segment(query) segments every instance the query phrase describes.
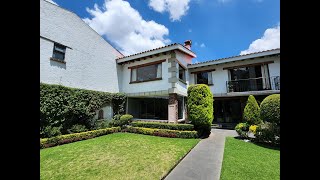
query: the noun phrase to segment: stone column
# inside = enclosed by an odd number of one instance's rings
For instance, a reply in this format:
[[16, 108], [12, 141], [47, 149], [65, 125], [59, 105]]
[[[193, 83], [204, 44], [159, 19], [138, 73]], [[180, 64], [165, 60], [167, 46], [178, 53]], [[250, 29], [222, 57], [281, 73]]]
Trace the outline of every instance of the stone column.
[[178, 117], [178, 97], [176, 93], [171, 93], [173, 94], [169, 94], [168, 111], [168, 122], [171, 123], [177, 123]]

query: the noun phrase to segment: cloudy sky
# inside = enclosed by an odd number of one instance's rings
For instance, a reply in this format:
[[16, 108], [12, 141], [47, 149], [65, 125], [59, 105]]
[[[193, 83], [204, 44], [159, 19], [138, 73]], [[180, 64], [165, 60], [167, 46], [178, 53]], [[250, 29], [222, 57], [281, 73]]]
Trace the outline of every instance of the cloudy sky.
[[93, 0], [81, 1], [59, 0], [50, 0], [58, 5], [75, 13], [116, 48], [125, 55], [129, 55], [135, 53], [177, 42], [182, 44], [186, 39], [192, 39], [192, 50], [198, 55], [194, 62], [199, 62], [237, 55], [244, 54], [276, 48], [280, 47], [280, 4], [279, 0]]

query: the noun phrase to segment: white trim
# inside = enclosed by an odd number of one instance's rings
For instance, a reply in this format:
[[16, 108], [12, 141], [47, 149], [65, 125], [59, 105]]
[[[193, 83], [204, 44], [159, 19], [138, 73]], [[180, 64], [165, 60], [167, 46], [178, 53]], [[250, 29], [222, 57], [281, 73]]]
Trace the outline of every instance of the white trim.
[[269, 51], [258, 53], [251, 54], [245, 55], [234, 57], [228, 58], [217, 60], [205, 62], [204, 63], [194, 64], [188, 65], [188, 69], [196, 68], [205, 66], [214, 65], [225, 63], [236, 61], [248, 59], [260, 57], [265, 56], [271, 55], [280, 54], [280, 49], [276, 49], [276, 50]]
[[148, 51], [150, 52], [145, 52], [140, 54], [134, 55], [128, 57], [120, 58], [122, 59], [117, 59], [117, 63], [120, 63], [135, 59], [136, 59], [148, 56], [160, 53], [169, 51], [178, 49], [179, 50], [193, 57], [196, 57], [196, 55], [190, 51], [186, 49], [186, 48], [179, 44], [175, 44], [177, 45], [174, 45], [162, 48], [156, 50]]

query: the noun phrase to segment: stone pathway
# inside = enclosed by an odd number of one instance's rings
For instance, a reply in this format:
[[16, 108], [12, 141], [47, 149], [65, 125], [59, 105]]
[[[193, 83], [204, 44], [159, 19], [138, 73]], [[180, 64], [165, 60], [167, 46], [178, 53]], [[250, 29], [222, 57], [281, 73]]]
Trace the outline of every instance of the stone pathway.
[[222, 164], [224, 148], [225, 140], [225, 136], [231, 136], [233, 137], [238, 136], [235, 130], [216, 129], [212, 129], [209, 137], [200, 141], [180, 163], [173, 169], [165, 179], [166, 180], [219, 180]]

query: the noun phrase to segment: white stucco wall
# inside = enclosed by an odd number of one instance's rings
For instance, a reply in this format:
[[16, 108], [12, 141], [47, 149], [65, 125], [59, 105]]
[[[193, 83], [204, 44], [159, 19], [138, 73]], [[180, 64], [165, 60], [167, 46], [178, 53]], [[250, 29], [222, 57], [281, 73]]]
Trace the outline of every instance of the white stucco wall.
[[[102, 109], [104, 113], [103, 114], [104, 119], [112, 119], [113, 117], [113, 110], [111, 105], [110, 104], [106, 104], [103, 108], [100, 109]], [[96, 115], [95, 115], [94, 119], [98, 119], [98, 112], [100, 111], [96, 111]]]
[[269, 73], [270, 77], [276, 76], [280, 76], [280, 57], [276, 59], [273, 61], [275, 62], [268, 65], [269, 69]]
[[[85, 23], [75, 14], [62, 8], [45, 1], [40, 0], [40, 82], [51, 84], [61, 84], [65, 86], [108, 92], [119, 92], [119, 88], [117, 71], [117, 67], [115, 59], [122, 56], [119, 52], [108, 43], [99, 35]], [[65, 58], [66, 64], [61, 63], [50, 60], [52, 56], [54, 43], [52, 41], [60, 43], [71, 48], [66, 48]], [[49, 40], [42, 38], [43, 37], [48, 38]]]
[[[196, 71], [199, 71], [207, 69], [215, 69], [215, 71], [212, 71], [212, 75], [213, 85], [209, 86], [211, 90], [212, 93], [215, 94], [227, 93], [226, 84], [226, 83], [229, 79], [228, 70], [223, 70], [224, 67], [238, 66], [241, 65], [258, 63], [270, 61], [274, 61], [274, 63], [269, 64], [269, 72], [270, 76], [279, 76], [280, 74], [280, 57], [269, 57], [265, 58], [249, 59], [242, 61], [238, 61], [225, 64], [222, 64], [214, 65], [210, 67], [197, 68]], [[193, 69], [189, 69], [190, 83], [190, 84], [194, 84], [193, 75], [190, 74], [190, 72]]]
[[[154, 91], [168, 90], [169, 89], [171, 85], [168, 81], [169, 76], [168, 69], [168, 58], [170, 58], [170, 55], [161, 55], [161, 56], [149, 58], [145, 60], [137, 61], [133, 63], [122, 65], [122, 86], [121, 91], [125, 93], [136, 93]], [[162, 63], [162, 80], [148, 81], [149, 82], [134, 83], [130, 84], [131, 73], [131, 69], [128, 69], [128, 67], [144, 64], [161, 60], [165, 60], [164, 59], [167, 61], [163, 62]]]

